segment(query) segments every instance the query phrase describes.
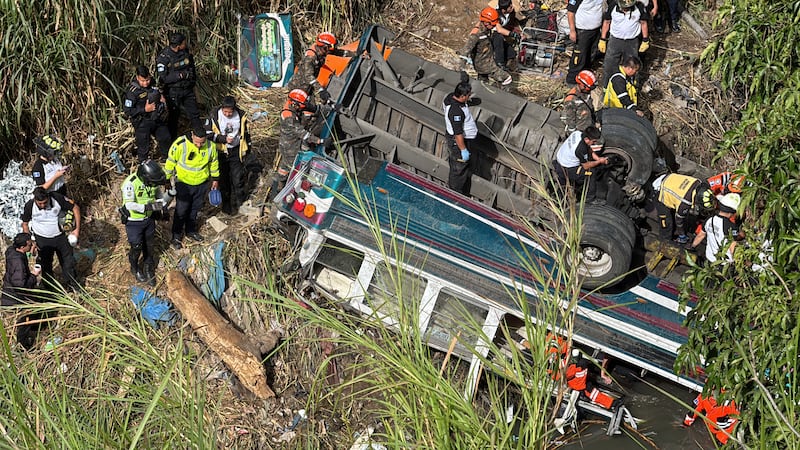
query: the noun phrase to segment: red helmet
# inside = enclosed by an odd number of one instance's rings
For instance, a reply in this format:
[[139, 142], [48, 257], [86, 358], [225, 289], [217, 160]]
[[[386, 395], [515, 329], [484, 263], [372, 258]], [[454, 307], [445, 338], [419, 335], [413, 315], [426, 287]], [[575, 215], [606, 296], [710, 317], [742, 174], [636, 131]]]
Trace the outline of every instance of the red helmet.
[[326, 46], [331, 49], [334, 48], [337, 43], [337, 40], [333, 33], [327, 32], [322, 32], [317, 36], [316, 43], [319, 46]]
[[288, 95], [289, 99], [297, 103], [301, 106], [305, 106], [308, 100], [308, 94], [304, 90], [300, 89], [293, 89]]
[[584, 86], [590, 90], [594, 88], [596, 84], [597, 79], [594, 73], [588, 70], [582, 70], [575, 78], [576, 83], [580, 84]]
[[499, 16], [496, 8], [486, 7], [481, 12], [479, 16], [479, 20], [484, 23], [488, 23], [493, 26], [499, 22]]

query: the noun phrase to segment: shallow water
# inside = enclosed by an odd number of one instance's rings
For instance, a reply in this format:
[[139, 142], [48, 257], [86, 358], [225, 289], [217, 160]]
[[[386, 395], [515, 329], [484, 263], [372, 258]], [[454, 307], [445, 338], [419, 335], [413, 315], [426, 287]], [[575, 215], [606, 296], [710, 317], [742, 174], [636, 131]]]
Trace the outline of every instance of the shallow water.
[[[578, 433], [566, 435], [553, 441], [553, 447], [568, 449], [625, 450], [658, 449], [663, 450], [714, 449], [715, 445], [708, 431], [698, 419], [691, 428], [682, 427], [682, 422], [687, 409], [644, 382], [625, 383], [622, 389], [626, 393], [625, 404], [635, 417], [645, 420], [639, 425], [637, 433], [623, 428], [623, 434], [615, 436], [606, 436], [606, 424], [595, 417], [588, 417], [582, 424]], [[690, 403], [696, 394], [684, 387], [677, 387], [666, 382], [647, 377], [646, 381], [665, 391], [685, 403]]]

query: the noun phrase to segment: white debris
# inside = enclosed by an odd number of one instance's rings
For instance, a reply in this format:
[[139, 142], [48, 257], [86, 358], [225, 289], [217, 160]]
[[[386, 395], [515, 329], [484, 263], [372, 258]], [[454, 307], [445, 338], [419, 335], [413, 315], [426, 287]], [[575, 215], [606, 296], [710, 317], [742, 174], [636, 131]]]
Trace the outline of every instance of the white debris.
[[33, 190], [36, 186], [33, 178], [29, 175], [23, 175], [20, 170], [21, 162], [11, 161], [4, 171], [2, 180], [0, 180], [0, 231], [10, 238], [21, 232], [21, 223], [20, 216], [27, 201], [31, 199]]

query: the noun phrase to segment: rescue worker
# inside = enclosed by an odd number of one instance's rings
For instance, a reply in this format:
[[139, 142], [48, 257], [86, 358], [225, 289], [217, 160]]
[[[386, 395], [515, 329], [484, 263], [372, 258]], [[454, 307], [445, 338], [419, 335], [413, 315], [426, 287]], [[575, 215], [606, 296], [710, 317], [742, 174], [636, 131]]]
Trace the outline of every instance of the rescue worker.
[[737, 244], [744, 237], [739, 228], [736, 218], [737, 210], [741, 201], [740, 195], [735, 193], [716, 196], [719, 206], [718, 213], [706, 220], [702, 228], [696, 235], [689, 249], [694, 250], [706, 239], [705, 254], [705, 259], [712, 263], [717, 261], [719, 252], [725, 248], [725, 260], [733, 263], [733, 252]]
[[713, 396], [704, 397], [701, 392], [693, 401], [694, 409], [685, 416], [683, 423], [684, 426], [689, 427], [694, 423], [699, 414], [705, 415], [705, 422], [709, 430], [722, 445], [726, 444], [735, 431], [735, 428], [739, 420], [738, 417], [740, 413], [733, 399], [725, 402], [719, 405]]
[[168, 113], [165, 98], [157, 88], [152, 85], [152, 78], [148, 68], [140, 65], [136, 69], [136, 73], [126, 90], [123, 110], [133, 125], [136, 145], [136, 153], [137, 159], [140, 163], [148, 159], [151, 145], [151, 136], [155, 137], [158, 145], [160, 156], [165, 159], [171, 143], [173, 140], [166, 122]]
[[636, 75], [641, 67], [641, 60], [635, 56], [626, 56], [618, 67], [616, 71], [611, 74], [606, 87], [604, 98], [604, 106], [610, 108], [624, 108], [630, 110], [635, 111], [638, 116], [643, 117], [645, 113], [638, 107], [637, 86], [637, 82]]
[[591, 96], [591, 92], [596, 86], [597, 79], [594, 73], [588, 70], [582, 70], [575, 78], [575, 86], [570, 89], [564, 100], [560, 118], [565, 125], [568, 134], [578, 131], [586, 130], [590, 126], [600, 127], [593, 106]]
[[494, 7], [498, 16], [498, 23], [494, 33], [492, 35], [492, 46], [494, 50], [494, 58], [497, 65], [502, 68], [510, 72], [515, 72], [517, 65], [517, 51], [521, 38], [521, 23], [517, 16], [512, 0], [497, 0], [495, 7], [490, 2], [490, 7]]
[[[33, 302], [37, 300], [36, 295], [31, 291], [37, 287], [41, 270], [35, 266], [32, 271], [29, 267], [27, 253], [31, 251], [33, 247], [32, 236], [28, 233], [18, 233], [14, 238], [11, 245], [5, 251], [5, 271], [3, 279], [2, 293], [0, 297], [2, 306], [11, 306]], [[18, 319], [15, 327], [17, 340], [25, 349], [30, 350], [34, 345], [36, 336], [41, 323], [33, 324], [29, 323], [41, 319], [43, 315], [41, 312], [33, 312], [24, 315]]]
[[274, 195], [285, 185], [297, 155], [301, 151], [308, 151], [314, 146], [325, 144], [325, 140], [311, 133], [310, 129], [314, 127], [320, 116], [320, 109], [315, 105], [311, 96], [301, 89], [295, 89], [290, 91], [281, 113], [280, 128], [279, 151], [281, 160], [278, 170], [277, 176], [273, 178], [273, 188], [270, 192]]
[[60, 160], [63, 147], [63, 143], [56, 137], [49, 135], [34, 139], [38, 157], [34, 163], [32, 171], [32, 176], [36, 185], [42, 187], [49, 192], [57, 192], [62, 195], [67, 195], [67, 190], [65, 179], [65, 175], [70, 171], [70, 166], [64, 166]]
[[568, 366], [569, 360], [569, 344], [566, 338], [549, 331], [546, 337], [548, 358], [547, 361], [547, 373], [555, 380], [560, 379], [564, 370]]
[[315, 91], [319, 91], [321, 100], [326, 103], [330, 96], [317, 79], [319, 73], [325, 62], [327, 55], [334, 50], [337, 43], [335, 35], [329, 32], [322, 32], [317, 37], [313, 46], [306, 50], [294, 74], [289, 82], [288, 86], [289, 90], [300, 89], [306, 93], [313, 96]]
[[128, 254], [131, 272], [139, 282], [146, 282], [152, 286], [155, 285], [154, 263], [155, 241], [155, 216], [160, 215], [167, 207], [172, 198], [164, 195], [160, 188], [168, 182], [164, 170], [155, 160], [148, 160], [139, 164], [135, 172], [128, 176], [123, 182], [121, 186], [123, 206], [126, 215], [125, 224], [125, 230], [130, 248]]
[[605, 55], [603, 67], [610, 70], [604, 77], [604, 85], [607, 84], [612, 73], [610, 69], [616, 67], [628, 56], [636, 56], [640, 53], [645, 53], [650, 47], [648, 26], [649, 14], [643, 4], [634, 0], [610, 0], [606, 11], [603, 16], [603, 22], [598, 43], [598, 50]]
[[210, 185], [211, 189], [218, 189], [219, 169], [219, 163], [216, 147], [212, 142], [208, 141], [205, 129], [201, 125], [191, 133], [179, 137], [171, 146], [164, 170], [168, 183], [175, 174], [176, 203], [172, 229], [172, 246], [176, 249], [182, 249], [182, 239], [184, 234], [195, 241], [199, 242], [204, 239], [198, 232], [197, 216], [204, 203], [205, 197]]
[[[463, 70], [467, 62], [472, 64], [480, 79], [486, 81], [490, 79], [495, 81], [503, 87], [509, 86], [512, 82], [512, 77], [506, 70], [498, 65], [494, 57], [495, 51], [493, 43], [493, 34], [500, 32], [495, 29], [499, 23], [499, 16], [495, 8], [485, 7], [479, 15], [479, 22], [472, 30], [465, 44], [458, 53], [461, 60], [457, 65], [458, 70]], [[518, 34], [504, 30], [509, 34], [514, 33], [511, 37], [517, 41]]]
[[449, 168], [448, 183], [449, 188], [464, 195], [468, 196], [471, 188], [471, 178], [473, 170], [477, 163], [478, 155], [473, 153], [470, 149], [471, 142], [477, 137], [478, 129], [475, 121], [466, 103], [470, 98], [472, 91], [469, 81], [462, 81], [455, 87], [454, 91], [443, 99], [443, 108], [445, 120]]
[[79, 206], [67, 197], [57, 192], [49, 192], [40, 186], [33, 190], [33, 198], [26, 203], [21, 216], [23, 233], [31, 233], [34, 244], [32, 252], [38, 252], [37, 263], [41, 265], [43, 279], [51, 288], [55, 287], [53, 264], [54, 255], [58, 257], [59, 262], [66, 287], [75, 291], [79, 287], [76, 274], [75, 261], [72, 247], [77, 244], [80, 233], [81, 222]]
[[553, 163], [554, 169], [561, 185], [565, 186], [568, 180], [574, 184], [574, 188], [579, 191], [579, 195], [586, 191], [584, 202], [594, 204], [605, 204], [605, 199], [596, 199], [596, 187], [598, 175], [598, 166], [606, 165], [610, 162], [607, 157], [600, 156], [594, 151], [593, 146], [597, 146], [601, 138], [601, 133], [596, 127], [590, 126], [584, 131], [574, 131], [562, 144], [557, 151], [556, 158]]
[[716, 195], [722, 195], [730, 193], [734, 193], [741, 194], [744, 184], [746, 180], [744, 175], [739, 175], [728, 171], [724, 171], [707, 179], [709, 185], [712, 191]]
[[660, 236], [662, 240], [669, 241], [676, 235], [675, 242], [681, 245], [687, 244], [689, 239], [686, 233], [687, 219], [689, 215], [698, 216], [709, 213], [716, 208], [716, 200], [707, 183], [691, 176], [678, 174], [665, 174], [656, 178], [652, 183], [654, 204], [657, 212], [660, 226]]
[[569, 26], [569, 38], [574, 44], [573, 51], [566, 77], [566, 84], [576, 84], [577, 78], [580, 72], [591, 68], [593, 57], [592, 53], [596, 48], [600, 35], [600, 31], [603, 20], [603, 0], [567, 0], [567, 18]]
[[582, 353], [577, 349], [572, 350], [572, 360], [567, 368], [566, 377], [568, 387], [575, 391], [581, 392], [586, 398], [608, 410], [616, 409], [622, 403], [621, 399], [617, 399], [599, 390], [595, 387], [590, 379], [589, 369], [590, 361], [583, 357]]
[[212, 111], [206, 122], [206, 130], [211, 132], [211, 140], [216, 143], [219, 160], [221, 179], [221, 191], [223, 198], [224, 211], [229, 214], [235, 214], [247, 198], [246, 183], [248, 166], [253, 166], [252, 155], [250, 151], [251, 141], [247, 120], [247, 115], [237, 105], [236, 99], [231, 96], [226, 96], [219, 107]]
[[194, 58], [187, 47], [186, 38], [183, 34], [176, 32], [169, 37], [169, 46], [163, 49], [156, 58], [158, 82], [162, 92], [167, 101], [168, 111], [168, 127], [172, 141], [177, 137], [178, 122], [182, 109], [191, 122], [192, 130], [202, 126], [194, 89], [196, 84], [196, 72]]

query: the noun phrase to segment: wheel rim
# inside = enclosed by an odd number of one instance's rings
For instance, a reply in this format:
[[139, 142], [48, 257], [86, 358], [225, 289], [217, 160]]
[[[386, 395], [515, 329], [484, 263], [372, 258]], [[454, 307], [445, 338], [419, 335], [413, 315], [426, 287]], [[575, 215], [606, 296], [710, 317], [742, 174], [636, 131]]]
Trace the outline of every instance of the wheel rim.
[[604, 152], [604, 156], [614, 155], [622, 158], [620, 162], [612, 166], [610, 172], [612, 177], [623, 186], [631, 169], [632, 163], [630, 155], [627, 152], [623, 151], [616, 147], [605, 147]]
[[583, 246], [581, 253], [581, 260], [578, 269], [578, 274], [584, 277], [598, 278], [603, 276], [610, 272], [613, 266], [613, 260], [611, 256], [600, 248], [595, 246]]

